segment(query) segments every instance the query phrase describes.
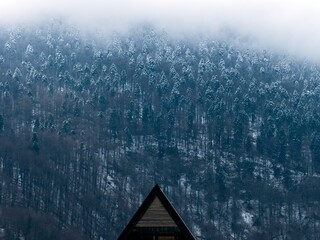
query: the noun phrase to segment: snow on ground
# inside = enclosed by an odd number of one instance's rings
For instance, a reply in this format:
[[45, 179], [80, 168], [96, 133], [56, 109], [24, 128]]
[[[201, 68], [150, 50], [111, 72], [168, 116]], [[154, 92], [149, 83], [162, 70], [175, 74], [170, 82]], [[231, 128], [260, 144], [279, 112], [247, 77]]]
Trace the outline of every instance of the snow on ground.
[[253, 216], [252, 214], [248, 212], [242, 211], [241, 215], [245, 223], [251, 226], [252, 226], [253, 222]]
[[199, 227], [200, 226], [194, 225], [193, 228], [193, 232], [196, 237], [200, 237], [201, 238], [202, 234], [201, 236], [201, 231]]

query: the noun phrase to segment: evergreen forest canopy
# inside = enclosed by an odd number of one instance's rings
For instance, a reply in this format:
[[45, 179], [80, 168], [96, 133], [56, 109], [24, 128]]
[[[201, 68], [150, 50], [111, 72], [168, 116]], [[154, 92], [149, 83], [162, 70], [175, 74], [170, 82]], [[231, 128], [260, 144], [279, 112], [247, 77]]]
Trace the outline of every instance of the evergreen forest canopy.
[[4, 233], [7, 239], [105, 239], [116, 239], [153, 185], [159, 183], [193, 232], [200, 239], [316, 239], [320, 234], [319, 186], [320, 182], [320, 66], [266, 51], [246, 50], [226, 42], [211, 39], [177, 40], [150, 26], [140, 27], [126, 34], [115, 34], [110, 38], [88, 39], [71, 27], [55, 22], [30, 29], [17, 28], [0, 30], [0, 234]]

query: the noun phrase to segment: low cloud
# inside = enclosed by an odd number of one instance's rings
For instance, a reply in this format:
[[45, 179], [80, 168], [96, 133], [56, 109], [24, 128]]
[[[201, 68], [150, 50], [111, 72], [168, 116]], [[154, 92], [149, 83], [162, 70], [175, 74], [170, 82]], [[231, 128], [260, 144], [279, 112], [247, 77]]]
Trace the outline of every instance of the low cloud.
[[197, 35], [202, 34], [211, 34], [217, 36], [222, 30], [227, 29], [242, 37], [248, 37], [252, 39], [262, 47], [292, 54], [304, 58], [320, 61], [320, 2], [311, 0], [284, 0], [280, 1], [274, 0], [163, 0], [159, 1], [141, 0], [92, 0], [88, 1], [80, 0], [57, 0], [53, 1], [45, 0], [0, 0], [0, 23], [25, 23], [42, 21], [46, 18], [53, 17], [62, 17], [84, 29], [97, 29], [107, 32], [116, 30], [123, 31], [141, 22], [150, 22], [172, 33]]

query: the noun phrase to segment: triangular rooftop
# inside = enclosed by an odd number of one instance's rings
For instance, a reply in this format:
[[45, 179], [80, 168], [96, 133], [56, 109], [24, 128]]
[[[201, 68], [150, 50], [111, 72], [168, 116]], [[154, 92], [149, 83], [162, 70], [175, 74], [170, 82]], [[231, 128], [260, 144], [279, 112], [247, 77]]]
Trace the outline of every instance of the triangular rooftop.
[[[153, 234], [160, 237], [158, 239], [175, 239], [192, 240], [196, 239], [193, 235], [177, 212], [168, 199], [157, 184], [156, 184], [139, 208], [130, 221], [117, 240], [127, 240], [136, 239], [137, 234]], [[169, 238], [171, 235], [176, 237]]]

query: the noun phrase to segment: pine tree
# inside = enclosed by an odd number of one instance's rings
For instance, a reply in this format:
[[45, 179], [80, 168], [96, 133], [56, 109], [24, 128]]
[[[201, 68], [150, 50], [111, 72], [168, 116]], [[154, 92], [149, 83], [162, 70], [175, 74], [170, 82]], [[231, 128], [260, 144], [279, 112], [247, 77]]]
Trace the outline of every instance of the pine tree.
[[0, 133], [3, 131], [4, 127], [4, 120], [2, 115], [0, 113]]
[[33, 132], [31, 142], [32, 140], [32, 150], [36, 153], [38, 154], [40, 149], [39, 146], [38, 141], [38, 137], [36, 132]]

